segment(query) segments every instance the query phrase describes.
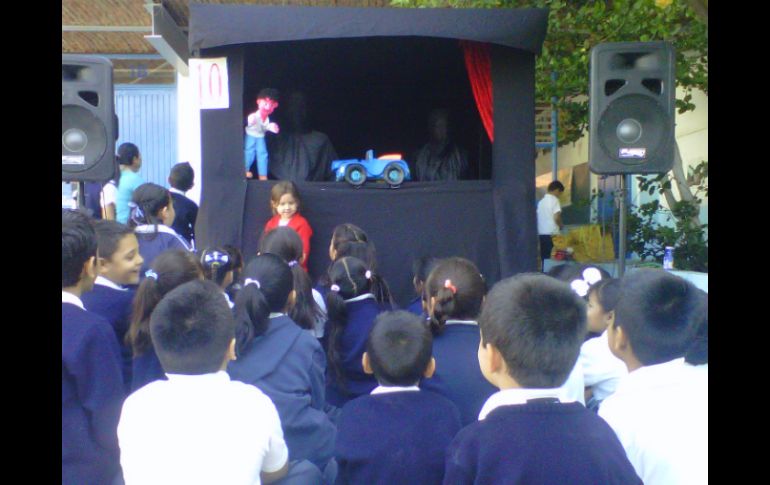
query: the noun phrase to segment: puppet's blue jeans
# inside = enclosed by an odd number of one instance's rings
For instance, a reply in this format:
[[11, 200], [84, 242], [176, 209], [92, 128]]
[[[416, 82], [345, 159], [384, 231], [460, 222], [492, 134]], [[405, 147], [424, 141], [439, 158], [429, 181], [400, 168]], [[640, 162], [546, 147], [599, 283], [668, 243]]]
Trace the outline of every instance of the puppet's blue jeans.
[[245, 135], [244, 148], [244, 159], [246, 172], [248, 171], [255, 158], [257, 159], [257, 172], [259, 176], [267, 176], [268, 158], [268, 153], [264, 137], [255, 137], [247, 134]]

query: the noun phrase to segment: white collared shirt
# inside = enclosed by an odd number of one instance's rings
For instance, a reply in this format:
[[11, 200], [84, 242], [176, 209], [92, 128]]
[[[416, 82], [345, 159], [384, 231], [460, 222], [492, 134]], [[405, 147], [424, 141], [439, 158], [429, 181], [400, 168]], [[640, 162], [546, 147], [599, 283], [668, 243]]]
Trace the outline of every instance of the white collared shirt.
[[228, 305], [231, 309], [234, 307], [234, 304], [227, 293], [223, 291], [222, 294], [223, 294]]
[[613, 355], [609, 347], [607, 330], [598, 337], [592, 338], [582, 344], [579, 358], [582, 368], [585, 386], [592, 387], [592, 392], [595, 399], [602, 401], [614, 392], [621, 379], [628, 374], [625, 363]]
[[127, 291], [126, 289], [106, 278], [102, 276], [97, 276], [95, 283], [96, 284], [114, 289], [123, 291]]
[[562, 393], [561, 388], [539, 389], [514, 388], [503, 389], [491, 395], [484, 404], [479, 414], [479, 421], [484, 420], [488, 414], [499, 407], [509, 405], [518, 405], [525, 404], [529, 399], [550, 398], [555, 398], [561, 401]]
[[475, 320], [456, 320], [450, 319], [445, 321], [444, 325], [450, 325], [461, 324], [478, 326], [478, 322]]
[[375, 298], [373, 294], [369, 293], [366, 293], [347, 300], [344, 300], [344, 303], [348, 303], [360, 301], [371, 298], [371, 300]]
[[225, 371], [215, 373], [196, 375], [167, 374], [168, 380], [155, 381], [137, 390], [125, 400], [117, 429], [120, 447], [120, 459], [126, 483], [157, 484], [183, 483], [187, 485], [234, 484], [260, 484], [260, 471], [274, 472], [282, 468], [289, 457], [277, 411], [270, 398], [253, 385], [231, 380]]
[[167, 190], [169, 190], [169, 192], [178, 194], [184, 196], [185, 196], [185, 192], [182, 191], [178, 189], [171, 187]]
[[372, 395], [383, 394], [397, 392], [410, 391], [408, 392], [417, 391], [421, 391], [417, 385], [407, 386], [385, 386], [379, 385], [369, 393]]
[[708, 372], [687, 364], [680, 358], [665, 363], [642, 367], [629, 373], [619, 383], [614, 394], [606, 398], [601, 405], [598, 413], [615, 431], [637, 473], [645, 484], [655, 485], [660, 484], [704, 484], [708, 482]]
[[190, 246], [186, 240], [177, 233], [171, 228], [163, 224], [159, 224], [155, 225], [152, 224], [138, 225], [134, 230], [136, 233], [145, 234], [152, 234], [156, 232], [156, 227], [158, 233], [164, 233], [174, 235], [184, 246], [187, 250], [191, 250]]
[[75, 305], [84, 310], [86, 310], [84, 306], [81, 299], [77, 296], [73, 294], [68, 292], [62, 291], [62, 303], [69, 303]]

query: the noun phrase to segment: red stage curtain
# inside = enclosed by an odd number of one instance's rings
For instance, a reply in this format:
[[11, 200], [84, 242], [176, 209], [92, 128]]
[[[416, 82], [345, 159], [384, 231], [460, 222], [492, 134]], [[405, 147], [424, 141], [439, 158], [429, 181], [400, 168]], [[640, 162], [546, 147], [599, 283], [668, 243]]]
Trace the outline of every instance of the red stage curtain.
[[489, 138], [493, 143], [493, 108], [491, 72], [491, 64], [488, 44], [468, 41], [460, 41], [463, 50], [466, 67], [474, 96], [480, 116]]

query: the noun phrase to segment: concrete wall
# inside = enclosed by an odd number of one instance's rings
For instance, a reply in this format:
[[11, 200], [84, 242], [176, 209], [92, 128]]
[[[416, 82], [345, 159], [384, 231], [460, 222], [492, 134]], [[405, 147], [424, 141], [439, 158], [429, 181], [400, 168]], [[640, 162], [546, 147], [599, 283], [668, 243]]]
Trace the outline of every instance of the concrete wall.
[[201, 186], [202, 182], [201, 159], [200, 111], [197, 105], [194, 88], [192, 84], [191, 77], [183, 75], [177, 72], [177, 147], [178, 161], [189, 161], [195, 173], [195, 186], [185, 195], [200, 205]]

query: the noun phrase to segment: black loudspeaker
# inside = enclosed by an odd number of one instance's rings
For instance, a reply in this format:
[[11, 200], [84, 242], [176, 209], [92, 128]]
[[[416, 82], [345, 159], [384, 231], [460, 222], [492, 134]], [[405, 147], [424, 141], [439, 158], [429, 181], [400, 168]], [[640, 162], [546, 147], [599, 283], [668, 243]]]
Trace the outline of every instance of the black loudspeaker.
[[675, 81], [674, 77], [675, 57], [672, 45], [666, 42], [623, 42], [598, 44], [591, 51], [590, 60], [589, 169], [596, 174], [648, 174], [668, 172], [673, 166], [675, 143], [674, 119], [675, 113]]
[[117, 119], [114, 109], [113, 66], [108, 59], [96, 56], [70, 55], [62, 54], [62, 181], [107, 181], [116, 175], [115, 148], [115, 141], [117, 137]]

